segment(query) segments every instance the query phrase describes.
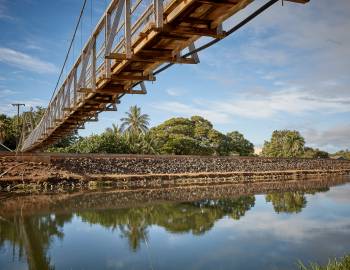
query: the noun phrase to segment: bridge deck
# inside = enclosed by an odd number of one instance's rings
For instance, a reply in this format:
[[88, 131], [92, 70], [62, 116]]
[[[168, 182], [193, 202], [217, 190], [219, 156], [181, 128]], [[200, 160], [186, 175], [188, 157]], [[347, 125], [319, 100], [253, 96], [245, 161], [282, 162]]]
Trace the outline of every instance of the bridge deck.
[[[153, 71], [162, 64], [171, 62], [176, 63], [195, 64], [199, 61], [195, 57], [185, 58], [180, 55], [185, 48], [193, 49], [193, 42], [203, 36], [219, 37], [223, 36], [221, 25], [225, 20], [247, 6], [252, 0], [174, 0], [167, 2], [156, 0], [143, 9], [139, 17], [135, 15], [144, 0], [137, 0], [132, 7], [129, 0], [120, 1], [112, 1], [86, 45], [84, 50], [53, 100], [49, 105], [46, 113], [39, 124], [24, 142], [22, 151], [34, 151], [49, 146], [81, 126], [88, 121], [95, 121], [99, 112], [115, 109], [121, 95], [128, 94], [146, 94], [145, 89], [134, 90], [132, 86], [141, 81], [154, 80]], [[134, 18], [134, 24], [130, 23]]]

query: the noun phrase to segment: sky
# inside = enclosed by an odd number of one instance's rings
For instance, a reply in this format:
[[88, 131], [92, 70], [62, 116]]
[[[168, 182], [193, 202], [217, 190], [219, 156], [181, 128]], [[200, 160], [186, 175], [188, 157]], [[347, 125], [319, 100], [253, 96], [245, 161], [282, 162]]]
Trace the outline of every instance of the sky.
[[[274, 130], [287, 129], [299, 130], [306, 140], [307, 145], [332, 152], [342, 149], [350, 148], [350, 15], [350, 0], [329, 1], [328, 0], [312, 0], [306, 5], [285, 2], [276, 4], [237, 32], [198, 54], [201, 62], [197, 65], [177, 65], [158, 75], [156, 81], [146, 83], [148, 95], [129, 95], [123, 98], [117, 112], [105, 112], [100, 115], [99, 122], [88, 123], [85, 130], [79, 132], [84, 136], [94, 133], [101, 133], [105, 128], [118, 123], [130, 106], [137, 105], [141, 107], [143, 113], [149, 114], [152, 127], [172, 117], [189, 117], [193, 115], [200, 115], [211, 121], [216, 129], [225, 133], [237, 129], [258, 147], [262, 146], [265, 140], [269, 140]], [[0, 112], [12, 115], [17, 112], [11, 103], [25, 103], [27, 111], [30, 106], [47, 106], [55, 86], [83, 0], [0, 0]], [[78, 35], [68, 62], [67, 72], [77, 55], [81, 46], [87, 39], [88, 33], [102, 14], [109, 0], [89, 0]], [[224, 25], [224, 29], [230, 28], [266, 2], [261, 0], [256, 0], [245, 9], [227, 20]], [[204, 37], [196, 43], [197, 46], [211, 40]]]

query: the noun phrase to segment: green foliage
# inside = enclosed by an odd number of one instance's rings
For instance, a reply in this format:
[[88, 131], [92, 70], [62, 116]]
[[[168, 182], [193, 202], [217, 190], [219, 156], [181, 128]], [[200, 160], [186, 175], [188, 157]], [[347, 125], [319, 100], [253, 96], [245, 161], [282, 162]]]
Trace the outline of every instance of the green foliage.
[[339, 259], [330, 260], [327, 265], [323, 266], [321, 266], [315, 263], [311, 263], [307, 266], [306, 266], [301, 262], [299, 260], [298, 265], [300, 270], [349, 270], [350, 268], [350, 255], [347, 255], [342, 258], [338, 260]]
[[11, 149], [15, 149], [16, 145], [16, 138], [17, 130], [16, 123], [17, 117], [9, 117], [1, 113], [0, 118], [0, 142], [2, 143]]
[[262, 155], [268, 157], [282, 157], [286, 158], [297, 157], [302, 157], [304, 153], [304, 149], [305, 141], [298, 131], [284, 130], [279, 131], [274, 131], [270, 141], [265, 141], [262, 151]]
[[128, 154], [157, 154], [157, 151], [154, 145], [154, 140], [150, 137], [148, 133], [144, 134], [140, 133], [140, 134], [129, 133], [125, 133], [121, 136], [123, 136], [125, 140], [128, 147]]
[[243, 135], [236, 131], [225, 135], [214, 129], [212, 124], [207, 120], [199, 116], [192, 116], [190, 119], [186, 118], [172, 118], [155, 127], [150, 130], [150, 135], [154, 141], [159, 153], [164, 154], [189, 155], [229, 155], [235, 153], [242, 155], [249, 155], [253, 154], [254, 150], [253, 144], [246, 140]]
[[10, 117], [4, 114], [0, 114], [0, 142], [7, 146], [7, 147], [15, 150], [16, 146], [17, 136], [18, 138], [22, 129], [23, 118], [25, 113], [27, 115], [27, 119], [31, 121], [31, 123], [34, 127], [38, 124], [42, 117], [45, 111], [45, 109], [41, 107], [37, 106], [35, 109], [31, 108], [30, 111], [22, 113], [18, 119], [17, 115]]
[[268, 202], [272, 202], [275, 212], [280, 213], [299, 213], [306, 206], [307, 202], [306, 197], [305, 199], [304, 193], [300, 192], [286, 192], [284, 193], [274, 193], [266, 195], [266, 201]]
[[233, 154], [248, 155], [252, 155], [254, 151], [253, 144], [246, 140], [243, 135], [236, 131], [224, 135], [213, 128], [212, 124], [207, 120], [199, 116], [194, 116], [190, 118], [172, 118], [153, 128], [149, 132], [145, 121], [139, 128], [128, 123], [135, 123], [132, 116], [136, 111], [140, 112], [136, 106], [132, 106], [130, 114], [130, 119], [124, 122], [124, 129], [114, 125], [110, 128], [100, 135], [93, 135], [86, 138], [82, 138], [78, 139], [74, 137], [64, 146], [49, 148], [50, 152], [89, 153], [112, 153], [135, 154], [165, 154], [188, 155], [228, 155]]
[[227, 138], [228, 137], [230, 142], [229, 144], [231, 148], [230, 151], [235, 152], [242, 156], [246, 156], [253, 155], [254, 153], [254, 146], [251, 142], [244, 138], [243, 134], [239, 133], [238, 131], [234, 131], [227, 134]]
[[305, 147], [304, 149], [304, 153], [302, 157], [305, 158], [329, 158], [329, 153], [324, 151], [322, 151], [316, 148], [316, 149], [311, 148], [309, 147]]
[[67, 147], [63, 148], [56, 148], [49, 150], [54, 152], [77, 153], [128, 153], [129, 148], [124, 137], [114, 133], [106, 131], [100, 135], [92, 135], [88, 137], [79, 140], [75, 143]]
[[350, 160], [350, 150], [346, 149], [347, 150], [343, 150], [339, 151], [332, 155], [333, 156], [339, 156], [344, 158]]

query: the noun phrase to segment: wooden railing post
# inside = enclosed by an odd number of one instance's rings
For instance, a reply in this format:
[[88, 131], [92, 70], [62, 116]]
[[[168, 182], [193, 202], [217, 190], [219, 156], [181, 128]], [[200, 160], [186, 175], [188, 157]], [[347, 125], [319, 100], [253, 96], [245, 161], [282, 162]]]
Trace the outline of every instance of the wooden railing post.
[[155, 23], [157, 28], [159, 29], [163, 27], [163, 0], [154, 0], [153, 2], [155, 18]]
[[125, 14], [124, 25], [125, 35], [124, 33], [125, 41], [125, 50], [126, 58], [131, 58], [132, 54], [131, 41], [131, 9], [130, 0], [125, 0]]

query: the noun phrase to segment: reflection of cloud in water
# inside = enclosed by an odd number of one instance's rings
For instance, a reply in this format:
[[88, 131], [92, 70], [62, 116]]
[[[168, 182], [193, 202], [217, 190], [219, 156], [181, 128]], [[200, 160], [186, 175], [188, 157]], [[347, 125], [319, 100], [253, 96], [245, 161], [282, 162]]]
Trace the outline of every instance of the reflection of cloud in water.
[[229, 219], [223, 219], [217, 223], [217, 228], [230, 229], [234, 228], [234, 233], [229, 236], [230, 239], [236, 239], [237, 234], [250, 236], [254, 234], [263, 234], [272, 236], [276, 238], [293, 242], [300, 242], [317, 237], [326, 232], [332, 233], [333, 232], [348, 234], [350, 235], [350, 219], [345, 217], [343, 218], [338, 217], [337, 219], [326, 222], [323, 220], [312, 219], [298, 215], [294, 215], [283, 217], [270, 212], [261, 212], [257, 213], [251, 213], [246, 215], [246, 217], [237, 222], [235, 222]]
[[350, 204], [350, 187], [349, 183], [344, 185], [333, 187], [331, 188], [331, 192], [323, 193], [317, 195], [319, 196], [333, 201], [336, 203], [346, 204]]

